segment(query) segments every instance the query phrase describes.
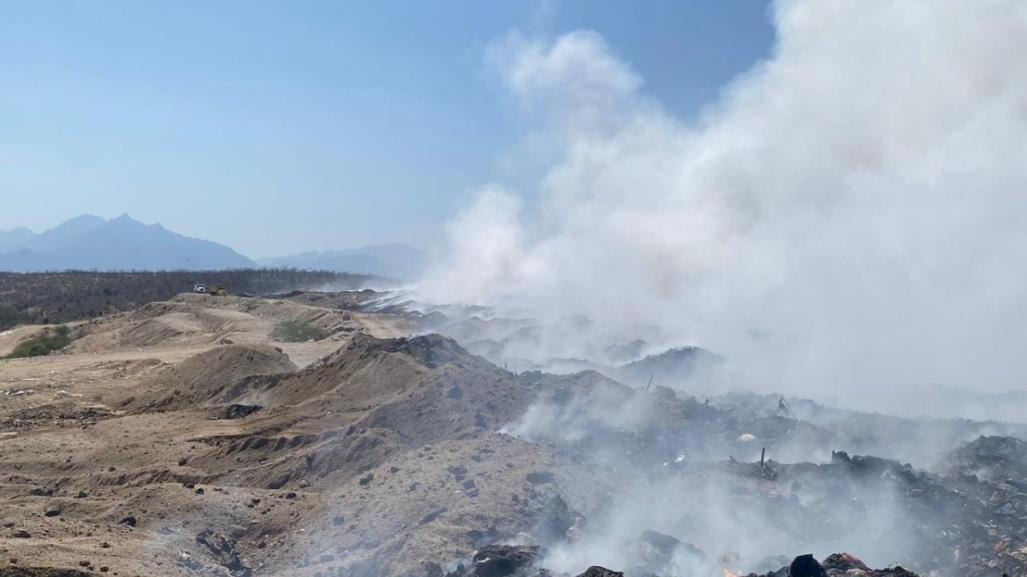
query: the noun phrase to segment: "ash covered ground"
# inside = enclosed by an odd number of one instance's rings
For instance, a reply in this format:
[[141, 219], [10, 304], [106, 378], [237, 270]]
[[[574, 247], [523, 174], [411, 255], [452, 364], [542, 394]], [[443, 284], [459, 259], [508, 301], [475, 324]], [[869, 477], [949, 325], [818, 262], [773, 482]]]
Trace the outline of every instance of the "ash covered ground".
[[[186, 295], [71, 326], [73, 342], [46, 357], [0, 360], [0, 576], [95, 575], [441, 577], [566, 576], [847, 575], [1027, 576], [1027, 425], [1015, 422], [901, 416], [919, 414], [914, 406], [874, 414], [806, 399], [737, 390], [717, 393], [714, 375], [723, 358], [698, 348], [652, 351], [644, 341], [605, 345], [591, 358], [524, 359], [516, 353], [538, 335], [532, 321], [496, 318], [474, 309], [415, 309], [399, 295], [365, 292], [291, 293], [269, 299]], [[0, 335], [0, 355], [45, 328], [28, 326]], [[284, 337], [280, 327], [300, 323], [316, 336], [298, 342]]]

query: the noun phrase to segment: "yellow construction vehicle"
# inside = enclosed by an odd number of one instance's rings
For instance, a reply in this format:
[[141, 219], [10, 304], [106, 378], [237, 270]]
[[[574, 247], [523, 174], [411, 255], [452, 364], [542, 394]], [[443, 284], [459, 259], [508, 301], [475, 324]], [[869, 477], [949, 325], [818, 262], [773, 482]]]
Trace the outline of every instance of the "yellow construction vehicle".
[[213, 286], [209, 286], [207, 290], [208, 294], [215, 296], [228, 296], [228, 291], [224, 287], [216, 285], [211, 285]]

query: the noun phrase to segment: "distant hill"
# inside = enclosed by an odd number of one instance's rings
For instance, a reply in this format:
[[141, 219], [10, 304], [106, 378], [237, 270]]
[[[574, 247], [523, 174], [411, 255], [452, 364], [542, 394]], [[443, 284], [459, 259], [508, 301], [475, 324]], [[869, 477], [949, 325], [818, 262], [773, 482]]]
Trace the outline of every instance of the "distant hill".
[[218, 270], [262, 267], [269, 268], [289, 268], [380, 276], [406, 280], [416, 277], [424, 267], [426, 257], [422, 252], [403, 243], [338, 250], [312, 251], [281, 257], [260, 259], [255, 262], [222, 244], [184, 236], [166, 229], [159, 224], [144, 224], [124, 214], [111, 220], [92, 215], [78, 216], [42, 233], [35, 233], [23, 227], [0, 233], [0, 271], [15, 272], [41, 272], [71, 270], [118, 271], [187, 270]]
[[0, 271], [17, 272], [34, 272], [62, 270], [66, 268], [63, 264], [63, 259], [50, 255], [36, 252], [25, 248], [24, 248], [0, 254]]
[[38, 235], [24, 228], [0, 233], [0, 271], [29, 272], [64, 270], [92, 270], [105, 271], [128, 270], [201, 270], [246, 268], [255, 266], [251, 260], [228, 247], [214, 242], [192, 238], [167, 230], [159, 224], [145, 225], [125, 214], [110, 220], [88, 214], [74, 218]]
[[19, 249], [30, 239], [35, 235], [30, 229], [21, 227], [8, 231], [0, 231], [0, 254]]
[[294, 268], [308, 270], [321, 270], [383, 276], [398, 279], [410, 279], [417, 276], [425, 265], [426, 257], [423, 252], [404, 244], [391, 244], [332, 251], [311, 251], [283, 257], [257, 259], [257, 263], [262, 266], [276, 268]]
[[[90, 215], [82, 215], [63, 222], [54, 228], [33, 236], [26, 240], [22, 248], [38, 253], [43, 254], [59, 252], [77, 238], [103, 228], [109, 221], [101, 217]], [[126, 214], [121, 218], [127, 218]]]

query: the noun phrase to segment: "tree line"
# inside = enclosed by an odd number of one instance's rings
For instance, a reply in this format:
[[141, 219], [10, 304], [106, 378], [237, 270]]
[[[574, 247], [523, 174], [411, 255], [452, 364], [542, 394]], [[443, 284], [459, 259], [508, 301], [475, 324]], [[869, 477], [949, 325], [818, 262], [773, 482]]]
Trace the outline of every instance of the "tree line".
[[76, 271], [37, 273], [18, 273], [0, 272], [0, 331], [21, 324], [54, 324], [87, 319], [115, 312], [129, 310], [150, 302], [166, 300], [180, 293], [191, 291], [196, 284], [223, 286], [231, 294], [267, 295], [295, 290], [356, 290], [385, 281], [372, 276], [326, 271], [316, 271], [283, 268], [279, 269], [246, 269], [207, 271], [137, 271], [115, 272]]

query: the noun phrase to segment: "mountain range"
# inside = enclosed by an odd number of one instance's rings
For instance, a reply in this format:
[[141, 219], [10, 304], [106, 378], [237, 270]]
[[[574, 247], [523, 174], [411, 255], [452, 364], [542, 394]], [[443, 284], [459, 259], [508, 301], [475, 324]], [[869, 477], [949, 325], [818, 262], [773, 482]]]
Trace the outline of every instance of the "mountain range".
[[75, 217], [45, 232], [37, 233], [23, 227], [0, 232], [0, 271], [29, 272], [68, 270], [214, 270], [248, 268], [293, 268], [370, 274], [401, 279], [410, 278], [420, 270], [425, 258], [421, 252], [408, 246], [398, 244], [333, 251], [313, 251], [290, 256], [252, 260], [223, 244], [185, 236], [169, 230], [158, 224], [144, 224], [124, 214], [111, 220], [89, 214]]
[[357, 272], [400, 279], [410, 279], [416, 277], [424, 267], [426, 258], [423, 252], [402, 243], [340, 250], [311, 251], [283, 257], [257, 259], [258, 265], [274, 268], [293, 268], [313, 270], [327, 270], [339, 272]]

